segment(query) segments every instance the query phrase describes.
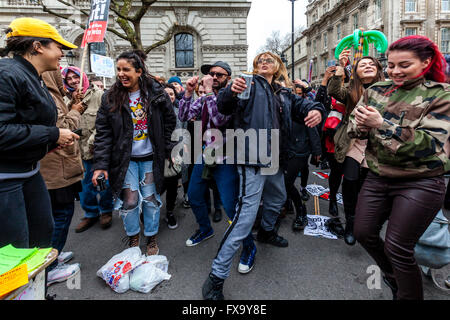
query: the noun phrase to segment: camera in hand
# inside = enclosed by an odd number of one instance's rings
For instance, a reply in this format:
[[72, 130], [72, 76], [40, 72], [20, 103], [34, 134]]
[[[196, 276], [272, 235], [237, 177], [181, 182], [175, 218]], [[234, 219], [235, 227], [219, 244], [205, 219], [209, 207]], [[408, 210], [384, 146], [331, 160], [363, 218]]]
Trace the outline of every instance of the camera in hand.
[[106, 179], [104, 174], [102, 173], [97, 177], [96, 182], [97, 180], [97, 187], [98, 191], [102, 191], [106, 190]]

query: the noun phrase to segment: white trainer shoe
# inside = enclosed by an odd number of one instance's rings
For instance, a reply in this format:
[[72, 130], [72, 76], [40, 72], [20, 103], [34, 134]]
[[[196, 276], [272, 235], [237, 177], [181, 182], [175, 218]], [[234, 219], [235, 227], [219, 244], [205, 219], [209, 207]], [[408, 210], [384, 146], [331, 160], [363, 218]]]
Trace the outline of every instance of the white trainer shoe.
[[61, 252], [58, 256], [58, 264], [62, 264], [67, 262], [73, 258], [73, 252]]
[[54, 283], [58, 282], [62, 282], [67, 280], [76, 275], [80, 270], [80, 266], [79, 262], [74, 264], [59, 264], [52, 270], [48, 272], [47, 282], [47, 286], [49, 286]]

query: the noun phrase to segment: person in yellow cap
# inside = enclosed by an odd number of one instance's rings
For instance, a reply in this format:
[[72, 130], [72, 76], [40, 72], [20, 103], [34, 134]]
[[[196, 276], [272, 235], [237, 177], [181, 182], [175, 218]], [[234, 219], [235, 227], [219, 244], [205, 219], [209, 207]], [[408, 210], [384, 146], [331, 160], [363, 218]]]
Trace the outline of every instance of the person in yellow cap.
[[54, 27], [43, 21], [32, 18], [21, 18], [13, 20], [7, 30], [6, 48], [0, 49], [0, 57], [10, 56], [0, 60], [0, 223], [2, 232], [0, 232], [0, 247], [10, 244], [18, 248], [39, 247], [50, 247], [54, 223], [49, 195], [43, 179], [39, 171], [40, 167], [39, 161], [49, 152], [56, 148], [63, 148], [73, 144], [79, 137], [70, 130], [56, 127], [56, 122], [58, 117], [56, 105], [41, 77], [42, 72], [58, 70], [60, 60], [64, 55], [62, 50], [77, 47], [62, 38]]

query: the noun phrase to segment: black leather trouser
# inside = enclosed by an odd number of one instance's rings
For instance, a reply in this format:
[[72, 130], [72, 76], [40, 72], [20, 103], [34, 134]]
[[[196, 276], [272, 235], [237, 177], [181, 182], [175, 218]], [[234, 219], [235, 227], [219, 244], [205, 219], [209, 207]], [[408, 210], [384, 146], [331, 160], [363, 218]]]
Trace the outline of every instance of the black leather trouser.
[[[359, 194], [354, 225], [354, 236], [361, 244], [376, 262], [382, 271], [389, 277], [395, 279], [398, 287], [397, 298], [419, 300], [423, 299], [423, 293], [421, 272], [414, 258], [414, 247], [443, 204], [445, 193], [445, 185], [443, 176], [430, 178], [412, 179], [391, 179], [377, 176], [369, 171]], [[384, 242], [379, 236], [383, 225], [389, 219]]]

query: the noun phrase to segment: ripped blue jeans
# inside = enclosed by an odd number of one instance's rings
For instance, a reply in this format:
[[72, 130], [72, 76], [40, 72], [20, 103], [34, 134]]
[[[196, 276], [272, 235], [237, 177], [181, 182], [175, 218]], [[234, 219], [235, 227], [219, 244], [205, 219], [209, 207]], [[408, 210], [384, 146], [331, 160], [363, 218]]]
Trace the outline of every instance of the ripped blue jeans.
[[153, 161], [144, 161], [140, 162], [130, 161], [120, 195], [114, 202], [114, 210], [118, 210], [121, 218], [122, 218], [127, 236], [133, 236], [140, 233], [140, 212], [142, 207], [144, 226], [144, 236], [152, 236], [157, 234], [159, 226], [160, 210], [162, 203], [160, 199], [160, 195], [156, 193], [156, 188], [153, 175], [152, 167]]

